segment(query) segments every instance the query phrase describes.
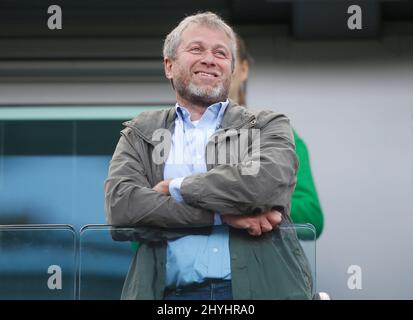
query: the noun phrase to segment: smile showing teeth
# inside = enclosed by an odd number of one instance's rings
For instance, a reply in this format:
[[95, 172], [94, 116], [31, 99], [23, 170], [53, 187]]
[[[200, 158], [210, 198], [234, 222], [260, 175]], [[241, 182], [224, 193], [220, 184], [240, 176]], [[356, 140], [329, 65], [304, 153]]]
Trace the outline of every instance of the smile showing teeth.
[[217, 77], [213, 74], [211, 74], [203, 72], [196, 72], [196, 74], [199, 74], [203, 76], [212, 77]]

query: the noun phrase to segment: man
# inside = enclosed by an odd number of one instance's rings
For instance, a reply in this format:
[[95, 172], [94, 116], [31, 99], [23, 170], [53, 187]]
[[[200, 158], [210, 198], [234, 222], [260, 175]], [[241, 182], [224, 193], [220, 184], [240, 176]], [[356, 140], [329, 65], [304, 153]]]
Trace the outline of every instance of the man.
[[[134, 258], [123, 289], [122, 299], [260, 299], [311, 298], [312, 283], [309, 269], [302, 250], [293, 234], [281, 233], [277, 225], [283, 222], [289, 222], [290, 200], [294, 189], [298, 162], [295, 154], [292, 134], [288, 119], [284, 116], [270, 111], [261, 112], [256, 115], [227, 99], [236, 57], [236, 44], [233, 30], [217, 15], [208, 12], [186, 17], [167, 37], [164, 44], [164, 63], [165, 73], [176, 93], [177, 107], [166, 110], [144, 112], [131, 121], [127, 122], [110, 164], [109, 175], [105, 185], [105, 195], [108, 223], [117, 226], [133, 226], [136, 230], [125, 238], [139, 240], [141, 245]], [[247, 131], [247, 137], [247, 150], [231, 153], [230, 138], [239, 138]], [[231, 163], [222, 163], [223, 158]]]

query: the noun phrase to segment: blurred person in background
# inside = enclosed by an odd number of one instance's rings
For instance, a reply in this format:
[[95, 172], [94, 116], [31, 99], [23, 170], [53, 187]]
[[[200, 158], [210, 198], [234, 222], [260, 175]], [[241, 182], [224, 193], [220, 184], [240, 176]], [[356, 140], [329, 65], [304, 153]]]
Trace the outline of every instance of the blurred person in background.
[[[297, 174], [297, 181], [295, 190], [292, 197], [291, 210], [291, 218], [293, 222], [301, 224], [310, 223], [315, 227], [317, 239], [321, 234], [323, 229], [324, 221], [323, 214], [312, 175], [308, 150], [304, 141], [293, 128], [293, 133], [295, 141], [295, 145], [297, 156], [299, 160], [299, 168]], [[248, 52], [247, 48], [243, 39], [237, 33], [237, 57], [229, 94], [229, 98], [241, 105], [246, 106], [246, 100], [247, 84], [250, 66], [253, 60]]]

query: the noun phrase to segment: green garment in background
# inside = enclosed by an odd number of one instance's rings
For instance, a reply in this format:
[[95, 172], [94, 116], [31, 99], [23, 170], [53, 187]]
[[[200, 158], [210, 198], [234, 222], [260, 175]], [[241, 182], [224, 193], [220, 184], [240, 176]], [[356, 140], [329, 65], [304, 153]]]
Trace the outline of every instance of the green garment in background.
[[[323, 213], [319, 201], [312, 175], [308, 151], [305, 143], [298, 135], [293, 128], [294, 140], [295, 138], [296, 153], [299, 160], [299, 168], [297, 174], [297, 181], [296, 188], [292, 196], [291, 211], [291, 218], [294, 223], [310, 223], [315, 227], [317, 239], [323, 231]], [[136, 251], [139, 247], [139, 242], [132, 242], [132, 248]]]
[[315, 227], [317, 238], [321, 235], [323, 228], [323, 213], [319, 201], [315, 185], [313, 180], [309, 157], [308, 150], [303, 140], [298, 135], [293, 128], [293, 132], [295, 141], [296, 153], [299, 160], [299, 166], [297, 174], [297, 179], [296, 188], [292, 196], [291, 211], [291, 220], [295, 223], [310, 223]]

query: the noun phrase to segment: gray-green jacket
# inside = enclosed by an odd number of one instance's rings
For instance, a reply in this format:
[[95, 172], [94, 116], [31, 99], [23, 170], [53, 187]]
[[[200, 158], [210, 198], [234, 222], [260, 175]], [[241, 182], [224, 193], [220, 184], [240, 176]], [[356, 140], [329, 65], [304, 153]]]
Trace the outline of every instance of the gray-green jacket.
[[[110, 164], [109, 175], [105, 183], [105, 203], [108, 223], [115, 226], [133, 226], [135, 231], [127, 233], [113, 231], [112, 236], [118, 240], [136, 240], [142, 243], [133, 260], [123, 289], [122, 299], [162, 299], [165, 285], [166, 251], [167, 240], [191, 234], [209, 234], [214, 223], [214, 212], [239, 215], [257, 213], [275, 208], [283, 213], [283, 223], [290, 223], [289, 215], [291, 198], [295, 185], [298, 162], [294, 149], [293, 135], [287, 116], [270, 111], [262, 111], [256, 114], [230, 101], [219, 127], [207, 145], [206, 157], [210, 149], [215, 151], [215, 163], [207, 165], [208, 172], [194, 174], [184, 179], [180, 190], [186, 203], [177, 203], [172, 197], [153, 191], [152, 187], [163, 180], [164, 162], [156, 164], [151, 155], [163, 142], [153, 133], [160, 128], [166, 128], [173, 134], [176, 114], [175, 108], [143, 112], [126, 123]], [[250, 236], [246, 231], [230, 228], [229, 239], [233, 295], [234, 299], [311, 299], [312, 284], [310, 268], [294, 232], [275, 230], [258, 237]], [[240, 129], [259, 129], [259, 153], [241, 154], [235, 164], [218, 164], [219, 151], [229, 152], [229, 140], [224, 135], [238, 134]], [[259, 172], [253, 175], [242, 174], [242, 169], [251, 164], [250, 160], [259, 162]], [[170, 146], [166, 145], [164, 156], [166, 160]]]

